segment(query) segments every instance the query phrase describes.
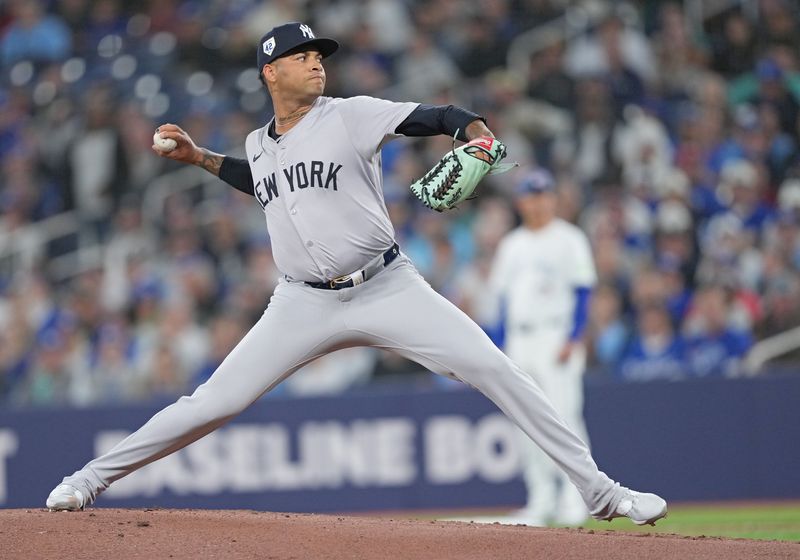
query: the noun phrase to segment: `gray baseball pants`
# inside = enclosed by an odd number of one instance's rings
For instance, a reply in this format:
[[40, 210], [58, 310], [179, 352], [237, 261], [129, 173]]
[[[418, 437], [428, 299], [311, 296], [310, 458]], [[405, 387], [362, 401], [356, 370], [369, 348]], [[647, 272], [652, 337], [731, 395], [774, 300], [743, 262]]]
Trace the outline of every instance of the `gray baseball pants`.
[[222, 426], [302, 366], [335, 349], [354, 346], [370, 346], [394, 351], [440, 374], [451, 374], [488, 397], [565, 471], [594, 515], [614, 510], [622, 496], [618, 485], [598, 469], [586, 444], [566, 426], [536, 383], [493, 344], [483, 331], [470, 318], [428, 285], [402, 253], [394, 262], [361, 285], [336, 291], [313, 288], [299, 282], [280, 281], [262, 317], [238, 344], [206, 383], [153, 416], [148, 422], [109, 451], [63, 481], [88, 493], [93, 499], [115, 481], [148, 464], [182, 448]]

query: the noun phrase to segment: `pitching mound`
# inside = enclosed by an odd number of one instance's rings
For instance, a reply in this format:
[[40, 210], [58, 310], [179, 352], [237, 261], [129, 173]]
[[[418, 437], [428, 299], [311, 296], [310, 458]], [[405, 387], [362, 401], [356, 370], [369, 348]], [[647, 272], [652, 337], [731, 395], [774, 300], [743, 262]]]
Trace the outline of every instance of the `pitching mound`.
[[5, 558], [58, 558], [147, 559], [180, 558], [233, 560], [247, 558], [278, 559], [445, 560], [529, 559], [534, 558], [562, 559], [611, 558], [615, 560], [704, 559], [800, 558], [800, 544], [736, 539], [692, 538], [674, 535], [622, 534], [618, 532], [538, 528], [453, 522], [215, 510], [127, 510], [99, 508], [76, 513], [35, 510], [0, 510], [0, 548]]

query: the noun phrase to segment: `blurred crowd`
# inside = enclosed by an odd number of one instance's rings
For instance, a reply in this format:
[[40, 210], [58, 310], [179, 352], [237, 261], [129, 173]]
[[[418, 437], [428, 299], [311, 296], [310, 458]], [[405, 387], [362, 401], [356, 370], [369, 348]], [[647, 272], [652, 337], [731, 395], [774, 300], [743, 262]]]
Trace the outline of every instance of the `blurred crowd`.
[[[339, 38], [343, 49], [325, 62], [329, 96], [367, 95], [437, 104], [454, 103], [483, 114], [523, 170], [541, 164], [558, 177], [561, 215], [585, 229], [591, 240], [600, 280], [592, 299], [588, 336], [593, 375], [636, 381], [742, 374], [744, 357], [756, 341], [800, 324], [800, 8], [792, 0], [751, 0], [693, 21], [680, 3], [540, 0], [149, 0], [133, 5], [119, 0], [7, 0], [0, 11], [0, 404], [18, 406], [128, 402], [184, 394], [206, 379], [261, 314], [278, 279], [262, 217], [255, 201], [204, 174], [188, 175], [150, 151], [152, 133], [160, 122], [178, 122], [200, 146], [240, 156], [245, 135], [271, 118], [271, 106], [255, 69], [255, 45], [266, 30], [285, 21], [307, 21], [317, 34]], [[395, 140], [384, 149], [385, 197], [401, 246], [432, 285], [492, 333], [496, 325], [486, 303], [487, 277], [497, 242], [518, 223], [511, 194], [517, 177], [512, 173], [486, 178], [479, 198], [455, 212], [437, 215], [412, 198], [407, 187], [452, 146], [449, 138]], [[415, 364], [366, 348], [326, 356], [277, 390], [299, 394], [330, 393], [382, 379], [430, 384]], [[509, 66], [509, 51], [527, 44], [522, 66]]]

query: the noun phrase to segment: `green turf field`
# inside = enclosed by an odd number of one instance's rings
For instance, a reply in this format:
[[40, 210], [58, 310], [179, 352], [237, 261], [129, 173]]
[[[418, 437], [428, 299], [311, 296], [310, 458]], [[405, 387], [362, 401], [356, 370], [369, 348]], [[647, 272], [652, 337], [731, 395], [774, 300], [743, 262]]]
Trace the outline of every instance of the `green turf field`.
[[[649, 526], [639, 527], [623, 518], [609, 522], [589, 521], [582, 527], [586, 529], [605, 530], [618, 530], [627, 532], [666, 533], [690, 536], [698, 536], [778, 540], [800, 542], [800, 502], [765, 502], [763, 503], [721, 503], [704, 505], [670, 504], [668, 517], [659, 521], [655, 527]], [[492, 511], [451, 513], [447, 515], [428, 516], [424, 514], [417, 517], [466, 522], [514, 524], [522, 522], [520, 518], [506, 511]]]
[[747, 504], [703, 506], [687, 505], [670, 506], [668, 517], [658, 522], [656, 527], [646, 526], [638, 528], [625, 519], [617, 519], [611, 522], [602, 522], [592, 521], [586, 524], [585, 528], [594, 529], [671, 533], [683, 535], [725, 537], [793, 541], [800, 541], [800, 503]]

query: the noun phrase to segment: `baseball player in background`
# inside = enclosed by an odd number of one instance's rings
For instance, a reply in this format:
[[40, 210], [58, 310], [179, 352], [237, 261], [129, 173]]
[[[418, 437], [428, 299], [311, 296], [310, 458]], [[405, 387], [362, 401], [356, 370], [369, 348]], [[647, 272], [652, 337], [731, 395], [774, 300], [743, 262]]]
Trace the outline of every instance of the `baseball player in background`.
[[474, 322], [428, 285], [397, 246], [382, 194], [381, 146], [397, 136], [454, 135], [494, 162], [503, 148], [478, 115], [457, 107], [399, 103], [369, 97], [333, 98], [323, 96], [326, 79], [322, 61], [339, 49], [336, 40], [317, 38], [306, 24], [288, 23], [270, 30], [258, 43], [257, 67], [271, 96], [275, 117], [246, 137], [246, 160], [213, 153], [197, 146], [180, 127], [170, 124], [159, 126], [160, 137], [176, 141], [176, 147], [159, 155], [199, 166], [254, 197], [263, 210], [277, 267], [283, 275], [262, 316], [208, 380], [192, 392], [156, 414], [141, 428], [70, 476], [53, 490], [45, 503], [52, 510], [81, 510], [113, 482], [154, 461], [176, 451], [220, 427], [305, 364], [338, 348], [366, 345], [396, 351], [439, 374], [450, 375], [480, 390], [554, 460], [575, 484], [592, 514], [601, 520], [625, 516], [637, 524], [652, 523], [666, 515], [666, 502], [654, 494], [635, 492], [619, 485], [598, 469], [585, 443], [564, 423], [536, 383], [497, 348]]
[[[502, 304], [506, 354], [539, 385], [563, 420], [587, 444], [588, 435], [583, 418], [583, 389], [582, 378], [586, 363], [586, 354], [581, 338], [586, 326], [590, 292], [597, 280], [588, 238], [580, 229], [556, 216], [557, 197], [555, 180], [547, 170], [537, 169], [526, 173], [516, 189], [515, 202], [522, 224], [503, 238], [497, 250], [490, 275], [492, 294]], [[562, 525], [582, 525], [588, 517], [589, 512], [577, 489], [549, 457], [521, 431], [520, 442], [527, 493], [527, 506], [512, 517], [527, 524], [541, 526], [551, 523]]]

